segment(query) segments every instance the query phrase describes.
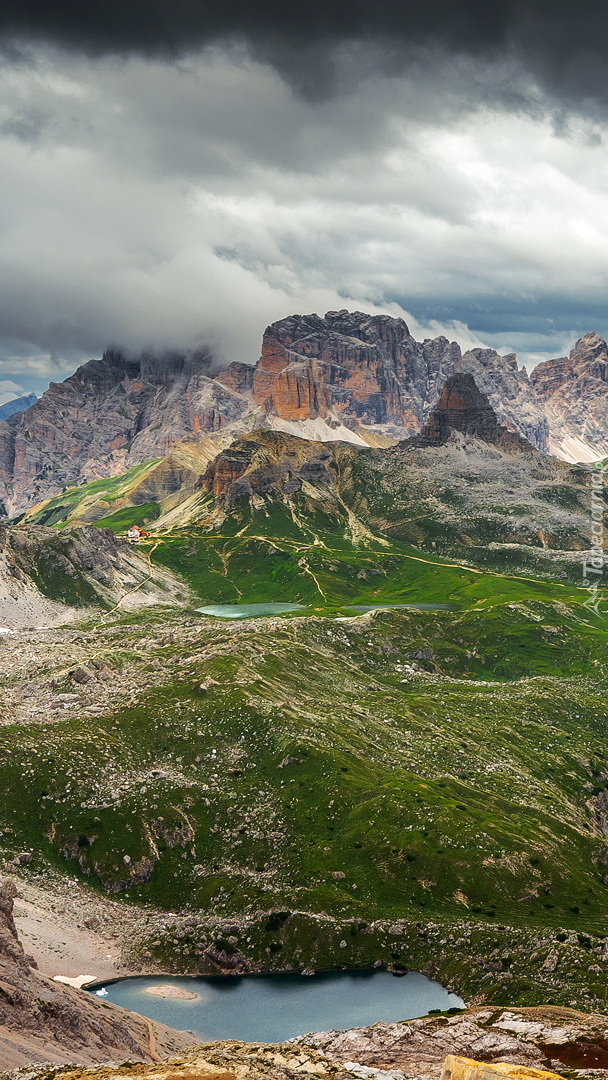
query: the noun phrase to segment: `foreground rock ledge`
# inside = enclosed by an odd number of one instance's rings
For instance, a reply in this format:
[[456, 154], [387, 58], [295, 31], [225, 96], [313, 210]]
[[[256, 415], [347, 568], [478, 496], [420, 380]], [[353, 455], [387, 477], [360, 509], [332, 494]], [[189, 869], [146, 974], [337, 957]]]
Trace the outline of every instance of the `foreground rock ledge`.
[[441, 1080], [498, 1080], [502, 1077], [506, 1077], [510, 1080], [560, 1080], [558, 1074], [525, 1066], [508, 1063], [498, 1063], [492, 1064], [478, 1061], [468, 1058], [448, 1055], [445, 1060]]
[[[0, 1080], [51, 1080], [58, 1076], [63, 1080], [128, 1080], [140, 1077], [146, 1080], [297, 1080], [304, 1075], [319, 1080], [352, 1080], [353, 1076], [365, 1077], [371, 1080], [399, 1080], [403, 1074], [395, 1070], [390, 1072], [357, 1066], [353, 1061], [342, 1066], [310, 1051], [299, 1050], [292, 1042], [284, 1044], [255, 1044], [226, 1041], [201, 1045], [199, 1049], [158, 1064], [150, 1065], [140, 1062], [110, 1063], [94, 1067], [46, 1065], [0, 1074]], [[559, 1074], [510, 1063], [491, 1064], [449, 1054], [445, 1060], [440, 1080], [560, 1080]]]
[[467, 1009], [453, 1016], [445, 1014], [410, 1020], [397, 1024], [380, 1022], [368, 1027], [304, 1035], [291, 1042], [313, 1048], [337, 1063], [359, 1064], [360, 1071], [352, 1074], [363, 1078], [370, 1075], [370, 1071], [394, 1072], [411, 1080], [439, 1080], [446, 1055], [453, 1055], [490, 1063], [509, 1063], [530, 1069], [589, 1076], [599, 1080], [608, 1080], [608, 1016], [551, 1006], [511, 1008], [486, 1006]]
[[167, 1060], [151, 1064], [141, 1061], [108, 1062], [98, 1066], [37, 1064], [12, 1072], [0, 1072], [0, 1080], [125, 1080], [140, 1078], [147, 1080], [297, 1080], [304, 1075], [322, 1080], [507, 1080], [555, 1080], [559, 1075], [582, 1080], [608, 1080], [608, 1016], [552, 1007], [533, 1008], [481, 1008], [465, 1010], [457, 1016], [440, 1015], [394, 1024], [378, 1023], [365, 1028], [305, 1035], [279, 1045], [226, 1041], [201, 1044]]

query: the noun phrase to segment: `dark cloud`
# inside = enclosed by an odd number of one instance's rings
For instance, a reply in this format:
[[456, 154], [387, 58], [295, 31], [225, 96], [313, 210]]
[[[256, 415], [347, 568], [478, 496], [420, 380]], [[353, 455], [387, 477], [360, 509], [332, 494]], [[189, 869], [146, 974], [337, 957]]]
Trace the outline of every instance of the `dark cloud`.
[[[495, 62], [509, 57], [521, 65], [548, 91], [569, 102], [592, 98], [604, 102], [608, 97], [606, 62], [608, 55], [608, 13], [605, 4], [584, 0], [575, 5], [568, 0], [377, 0], [373, 4], [366, 0], [231, 0], [223, 3], [194, 0], [119, 0], [85, 4], [78, 0], [4, 0], [0, 12], [0, 37], [8, 47], [19, 49], [25, 43], [48, 43], [93, 55], [135, 55], [174, 59], [213, 44], [242, 44], [311, 96], [327, 93], [334, 84], [369, 72], [369, 66], [394, 72], [407, 66], [414, 52], [422, 47]], [[360, 45], [365, 45], [366, 59], [362, 59]]]
[[[10, 0], [0, 10], [0, 38], [22, 49], [0, 71], [0, 154], [4, 168], [0, 209], [0, 374], [38, 391], [114, 340], [134, 349], [212, 343], [226, 360], [256, 361], [263, 325], [293, 312], [347, 307], [412, 315], [417, 336], [444, 332], [466, 344], [485, 342], [532, 358], [565, 353], [575, 330], [608, 331], [604, 302], [608, 283], [608, 122], [588, 99], [608, 93], [600, 13], [566, 7], [501, 3], [359, 4], [208, 7], [178, 2], [120, 6], [16, 5]], [[584, 101], [589, 116], [567, 106]]]
[[289, 4], [276, 0], [253, 3], [248, 0], [233, 0], [227, 3], [211, 3], [192, 0], [108, 0], [104, 3], [83, 4], [74, 0], [59, 0], [50, 5], [46, 0], [4, 0], [0, 17], [0, 29], [4, 36], [31, 37], [100, 54], [129, 52], [162, 55], [187, 52], [211, 42], [231, 38], [251, 42], [257, 47], [316, 42], [334, 43], [373, 38], [413, 43], [431, 37], [451, 47], [470, 49], [504, 46], [515, 15], [512, 2], [489, 2], [485, 0], [426, 0], [425, 4], [390, 0], [378, 0], [372, 5], [366, 0], [298, 0]]

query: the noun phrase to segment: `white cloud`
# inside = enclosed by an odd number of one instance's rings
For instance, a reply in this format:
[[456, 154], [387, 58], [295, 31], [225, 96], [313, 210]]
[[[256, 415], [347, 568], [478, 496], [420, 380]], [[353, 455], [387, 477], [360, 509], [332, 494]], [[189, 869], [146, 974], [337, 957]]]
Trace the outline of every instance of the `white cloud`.
[[419, 338], [444, 332], [468, 347], [484, 344], [522, 353], [527, 363], [564, 352], [580, 328], [608, 331], [603, 305], [608, 281], [608, 164], [601, 125], [573, 119], [558, 128], [537, 95], [535, 112], [518, 113], [472, 105], [466, 71], [418, 68], [407, 77], [375, 78], [329, 100], [312, 104], [296, 97], [274, 72], [240, 57], [214, 51], [174, 65], [139, 60], [92, 62], [40, 52], [36, 65], [5, 69], [0, 76], [0, 152], [4, 164], [0, 207], [0, 332], [5, 340], [0, 372], [59, 378], [112, 341], [135, 348], [212, 341], [226, 359], [256, 360], [263, 326], [290, 313], [344, 307], [404, 314]]

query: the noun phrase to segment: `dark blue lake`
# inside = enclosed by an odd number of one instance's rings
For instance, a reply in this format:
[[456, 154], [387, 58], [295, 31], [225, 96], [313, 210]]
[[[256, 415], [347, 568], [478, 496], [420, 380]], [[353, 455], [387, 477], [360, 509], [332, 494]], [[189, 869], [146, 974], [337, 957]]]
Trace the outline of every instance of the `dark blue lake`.
[[[464, 1006], [461, 999], [415, 971], [398, 978], [385, 971], [358, 971], [318, 974], [313, 976], [289, 975], [202, 978], [158, 976], [126, 979], [106, 984], [107, 994], [104, 999], [176, 1028], [190, 1030], [203, 1040], [234, 1039], [248, 1041], [281, 1041], [307, 1032], [366, 1025], [380, 1020], [396, 1022], [426, 1014], [430, 1010]], [[156, 997], [146, 993], [146, 988], [160, 985], [178, 986], [197, 995], [193, 1001]]]

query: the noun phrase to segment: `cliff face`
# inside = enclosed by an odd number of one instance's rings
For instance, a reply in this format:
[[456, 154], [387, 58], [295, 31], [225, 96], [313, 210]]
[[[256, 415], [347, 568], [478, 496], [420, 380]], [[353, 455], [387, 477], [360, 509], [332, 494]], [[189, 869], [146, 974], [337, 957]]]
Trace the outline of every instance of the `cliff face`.
[[549, 450], [568, 460], [594, 459], [608, 454], [608, 347], [598, 335], [590, 334], [580, 341], [569, 358], [542, 363], [529, 379], [513, 355], [502, 356], [490, 349], [475, 349], [462, 353], [459, 346], [443, 337], [417, 342], [402, 319], [338, 311], [324, 315], [291, 316], [267, 327], [258, 364], [233, 363], [216, 376], [210, 356], [203, 352], [130, 358], [115, 349], [81, 367], [69, 380], [52, 386], [32, 407], [0, 422], [0, 498], [8, 515], [17, 514], [69, 486], [117, 475], [139, 463], [165, 456], [181, 442], [219, 433], [235, 438], [259, 427], [270, 427], [318, 441], [344, 440], [359, 444], [382, 445], [419, 434], [438, 400], [447, 378], [458, 373], [471, 375], [495, 412], [499, 424], [527, 440], [540, 451]]
[[13, 902], [17, 891], [12, 882], [0, 882], [0, 1069], [9, 1069], [42, 1062], [67, 1062], [76, 1060], [85, 1063], [131, 1058], [154, 1061], [196, 1041], [185, 1034], [154, 1024], [115, 1006], [108, 1006], [92, 996], [57, 983], [34, 970], [18, 939], [13, 918]]
[[88, 362], [62, 384], [51, 383], [48, 391], [30, 408], [0, 423], [0, 471], [3, 482], [2, 496], [8, 514], [15, 514], [69, 485], [121, 473], [131, 465], [166, 455], [178, 441], [201, 432], [214, 432], [243, 416], [250, 404], [212, 377], [211, 360], [205, 353], [157, 358], [146, 354], [133, 361], [117, 350], [108, 350], [101, 359]]
[[593, 461], [608, 455], [608, 345], [597, 333], [588, 333], [576, 343], [568, 358], [561, 358], [541, 363], [534, 369], [530, 380], [538, 399], [546, 414], [550, 425], [549, 448], [551, 452], [571, 460]]
[[462, 354], [459, 346], [443, 337], [419, 343], [412, 337], [404, 320], [342, 311], [319, 316], [294, 316], [274, 324], [265, 331], [261, 356], [254, 373], [252, 390], [254, 401], [266, 413], [290, 422], [319, 417], [348, 426], [365, 425], [382, 428], [397, 438], [418, 433], [438, 399], [446, 378], [457, 370], [472, 374], [481, 390], [488, 395], [502, 423], [526, 437], [541, 450], [546, 448], [547, 424], [536, 402], [525, 371], [519, 369], [514, 356], [502, 357], [492, 350], [476, 349]]

